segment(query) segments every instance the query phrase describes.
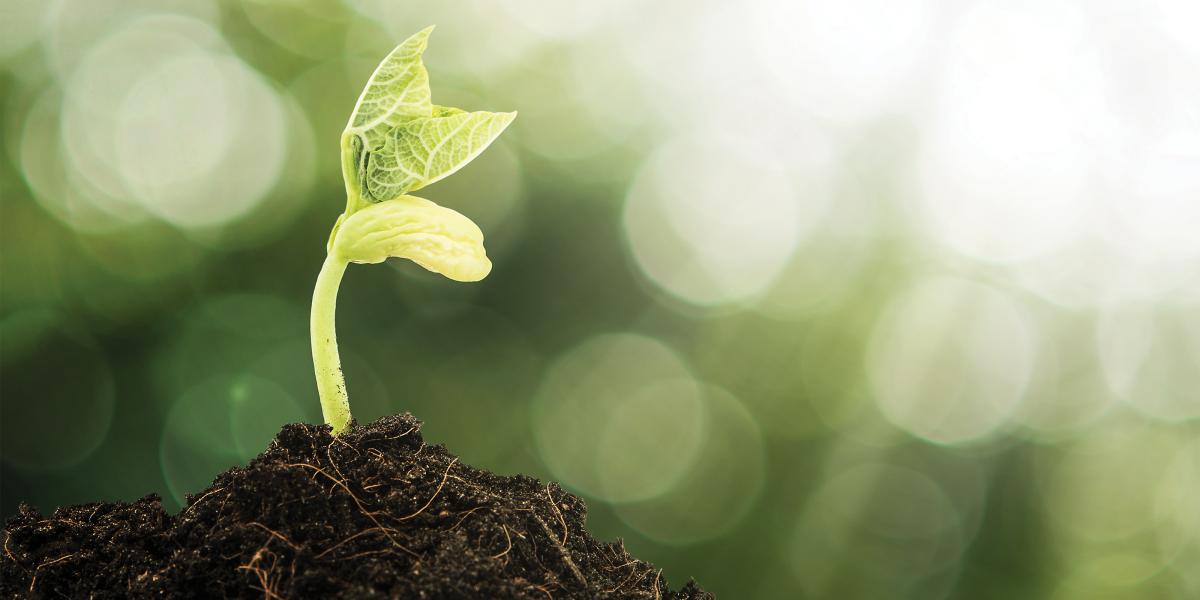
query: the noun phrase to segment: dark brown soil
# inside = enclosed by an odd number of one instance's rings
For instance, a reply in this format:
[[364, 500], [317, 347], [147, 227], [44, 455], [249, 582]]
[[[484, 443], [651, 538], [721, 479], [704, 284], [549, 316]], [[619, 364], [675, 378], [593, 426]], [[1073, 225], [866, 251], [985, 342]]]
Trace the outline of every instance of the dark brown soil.
[[246, 466], [221, 473], [210, 488], [190, 497], [178, 516], [166, 513], [155, 495], [131, 503], [100, 503], [61, 508], [48, 517], [25, 505], [4, 529], [0, 593], [4, 598], [379, 598], [600, 598], [689, 599], [712, 598], [692, 583], [673, 593], [658, 568], [630, 557], [621, 544], [595, 541], [585, 529], [586, 507], [580, 498], [526, 476], [504, 477], [463, 465], [442, 446], [423, 443], [416, 418], [406, 415], [385, 418], [332, 439], [327, 426], [287, 424], [266, 451]]

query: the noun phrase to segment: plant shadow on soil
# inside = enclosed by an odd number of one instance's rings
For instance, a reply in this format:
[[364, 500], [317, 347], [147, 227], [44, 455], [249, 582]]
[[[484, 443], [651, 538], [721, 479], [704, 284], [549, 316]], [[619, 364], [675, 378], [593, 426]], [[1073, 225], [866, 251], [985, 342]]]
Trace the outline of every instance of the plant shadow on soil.
[[591, 537], [585, 528], [586, 506], [580, 498], [526, 476], [500, 476], [464, 465], [441, 445], [427, 445], [420, 436], [420, 421], [407, 415], [385, 417], [332, 438], [328, 426], [287, 424], [268, 448], [247, 466], [222, 472], [208, 489], [190, 496], [178, 516], [167, 514], [155, 494], [131, 503], [96, 503], [60, 508], [47, 518], [27, 505], [4, 526], [0, 594], [6, 598], [97, 598], [160, 597], [183, 598], [498, 598], [543, 599], [580, 598], [711, 599], [693, 581], [673, 592], [657, 567], [630, 557], [621, 541], [606, 544]]

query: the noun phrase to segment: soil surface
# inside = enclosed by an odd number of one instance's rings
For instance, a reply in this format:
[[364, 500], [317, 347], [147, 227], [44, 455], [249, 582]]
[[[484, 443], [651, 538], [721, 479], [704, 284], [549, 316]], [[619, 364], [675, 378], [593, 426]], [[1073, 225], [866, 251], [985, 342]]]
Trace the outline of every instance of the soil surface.
[[586, 507], [580, 498], [526, 476], [500, 476], [464, 465], [442, 446], [424, 444], [415, 417], [391, 416], [332, 438], [328, 426], [287, 424], [268, 448], [247, 466], [220, 473], [210, 488], [188, 497], [186, 507], [177, 515], [168, 514], [153, 494], [132, 503], [98, 503], [60, 508], [47, 518], [26, 505], [5, 524], [0, 562], [0, 596], [7, 598], [371, 598], [490, 598], [550, 599], [577, 598], [712, 599], [692, 582], [673, 593], [658, 568], [629, 556], [621, 542], [607, 543], [592, 539], [585, 527]]

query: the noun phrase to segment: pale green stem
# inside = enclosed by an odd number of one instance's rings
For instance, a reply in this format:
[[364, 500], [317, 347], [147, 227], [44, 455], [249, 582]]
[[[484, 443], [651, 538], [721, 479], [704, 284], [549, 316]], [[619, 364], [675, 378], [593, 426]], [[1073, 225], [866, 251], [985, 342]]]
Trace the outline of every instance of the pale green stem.
[[310, 331], [313, 360], [322, 411], [325, 422], [331, 425], [334, 435], [341, 434], [352, 419], [338, 351], [335, 328], [336, 300], [340, 282], [348, 263], [331, 251], [327, 256], [316, 282], [311, 310]]

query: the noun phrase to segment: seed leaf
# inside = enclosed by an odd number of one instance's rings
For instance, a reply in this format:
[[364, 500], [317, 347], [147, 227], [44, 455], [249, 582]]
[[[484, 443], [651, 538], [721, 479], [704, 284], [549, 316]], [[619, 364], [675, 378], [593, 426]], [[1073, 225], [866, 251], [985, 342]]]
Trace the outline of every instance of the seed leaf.
[[451, 279], [464, 282], [479, 281], [491, 271], [491, 265], [483, 245], [483, 234], [475, 223], [461, 214], [425, 199], [409, 196], [400, 197], [371, 205], [346, 218], [336, 236], [332, 250], [347, 261], [370, 264], [382, 262], [390, 257], [398, 257], [412, 260], [428, 270], [442, 274]]

